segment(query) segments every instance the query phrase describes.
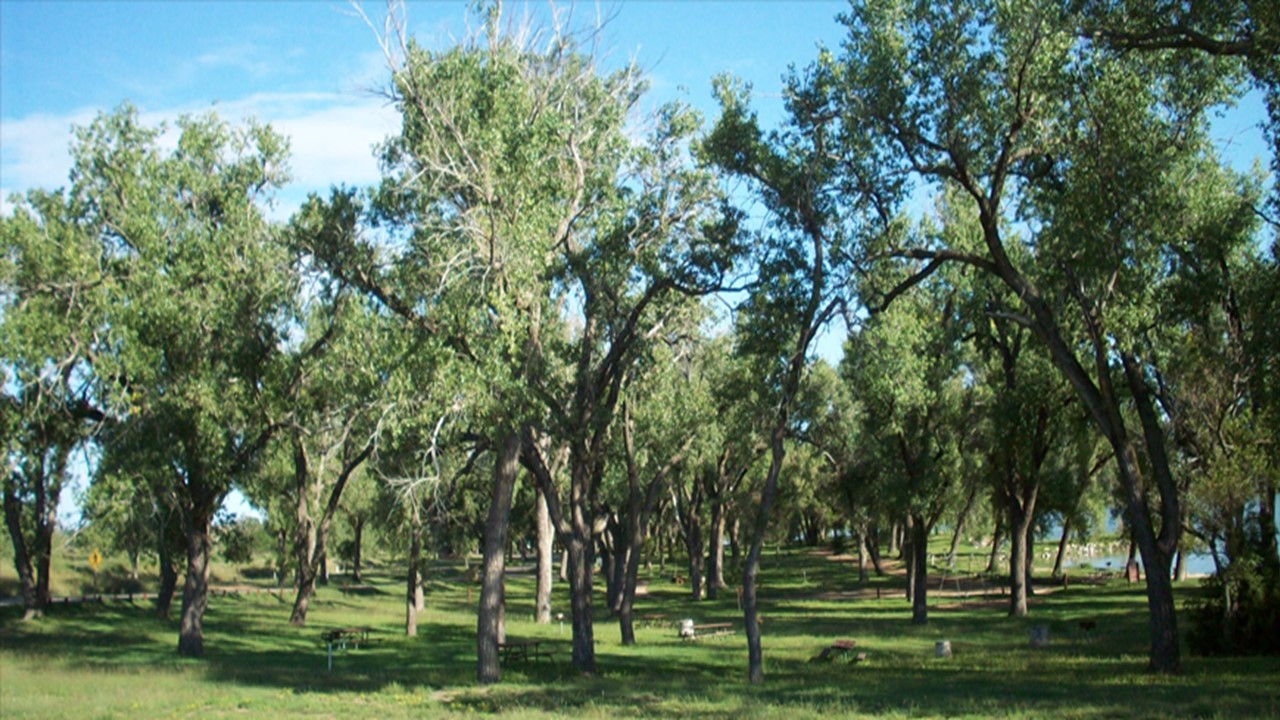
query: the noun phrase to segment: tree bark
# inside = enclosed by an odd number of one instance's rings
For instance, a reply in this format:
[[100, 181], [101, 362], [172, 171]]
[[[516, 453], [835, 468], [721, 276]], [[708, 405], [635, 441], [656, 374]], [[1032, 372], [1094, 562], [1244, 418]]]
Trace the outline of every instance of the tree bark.
[[362, 516], [352, 522], [353, 538], [353, 556], [352, 581], [357, 584], [362, 583], [362, 543], [363, 529], [366, 522], [365, 518]]
[[[912, 545], [915, 539], [914, 527], [914, 518], [909, 515], [906, 520], [904, 537], [904, 541], [900, 549], [903, 562], [906, 573], [905, 578], [906, 582], [905, 595], [908, 604], [912, 605], [914, 610], [914, 602], [916, 587], [915, 581], [919, 568], [917, 561], [917, 556]], [[896, 524], [893, 533], [897, 533]]]
[[868, 567], [869, 552], [865, 526], [861, 526], [855, 533], [855, 539], [857, 544], [858, 556], [859, 585], [865, 584], [868, 579]]
[[706, 592], [708, 599], [717, 599], [720, 589], [727, 588], [724, 578], [724, 542], [726, 527], [726, 517], [722, 501], [719, 497], [713, 496], [711, 504], [710, 542], [707, 558], [707, 587]]
[[572, 648], [572, 663], [579, 671], [586, 674], [595, 674], [595, 666], [593, 624], [591, 619], [592, 605], [592, 587], [593, 545], [588, 537], [584, 537], [580, 522], [575, 522], [573, 534], [568, 543], [570, 589], [573, 633]]
[[34, 568], [21, 527], [21, 505], [11, 484], [9, 479], [5, 479], [4, 509], [7, 528], [13, 545], [15, 569], [20, 580], [24, 611], [23, 620], [30, 620], [41, 616], [45, 605], [39, 602]]
[[1052, 574], [1054, 578], [1062, 578], [1064, 573], [1065, 558], [1068, 551], [1072, 521], [1070, 516], [1066, 516], [1062, 523], [1061, 533]]
[[977, 496], [978, 487], [976, 483], [971, 486], [964, 505], [958, 515], [951, 541], [948, 556], [947, 564], [949, 568], [955, 568], [957, 559], [957, 553], [958, 547], [968, 516], [971, 511]]
[[909, 540], [914, 570], [914, 589], [912, 593], [912, 625], [926, 625], [928, 621], [927, 592], [927, 582], [928, 574], [927, 563], [929, 527], [924, 518], [917, 516], [908, 523], [908, 531], [911, 535]]
[[414, 522], [410, 530], [410, 543], [405, 591], [406, 621], [405, 631], [407, 637], [417, 637], [417, 615], [419, 606], [418, 597], [421, 585], [419, 575], [422, 545], [422, 531], [420, 523]]
[[477, 622], [477, 681], [483, 684], [495, 683], [500, 680], [499, 647], [503, 633], [502, 613], [504, 597], [505, 555], [512, 497], [518, 466], [521, 447], [520, 434], [512, 432], [504, 438], [500, 452], [494, 463], [490, 506], [485, 526], [483, 557], [483, 571]]
[[160, 586], [156, 601], [156, 615], [159, 619], [167, 620], [171, 609], [172, 601], [176, 591], [178, 575], [171, 552], [167, 529], [167, 523], [162, 520], [158, 532], [159, 541], [157, 547], [159, 563]]
[[189, 513], [187, 532], [187, 565], [182, 604], [178, 650], [179, 654], [186, 657], [202, 657], [204, 652], [203, 619], [207, 607], [211, 544], [211, 525], [213, 502], [202, 502]]
[[552, 615], [551, 608], [554, 533], [545, 496], [539, 487], [536, 493], [536, 517], [537, 573], [535, 597], [535, 623], [540, 624], [550, 624]]
[[1027, 596], [1030, 577], [1028, 570], [1028, 563], [1030, 558], [1029, 539], [1033, 510], [1027, 508], [1017, 496], [1008, 498], [1011, 547], [1009, 562], [1010, 574], [1010, 598], [1009, 615], [1015, 617], [1025, 617], [1028, 612]]
[[752, 684], [762, 684], [764, 679], [757, 590], [761, 556], [772, 509], [776, 494], [778, 477], [785, 457], [785, 408], [789, 404], [785, 402], [770, 437], [770, 464], [761, 493], [760, 503], [743, 574], [743, 606], [745, 630], [748, 642], [748, 681]]
[[880, 549], [879, 536], [880, 532], [877, 524], [873, 523], [868, 526], [865, 536], [865, 546], [877, 577], [883, 577], [885, 574]]
[[997, 513], [995, 529], [993, 535], [992, 545], [987, 567], [985, 571], [988, 575], [996, 571], [1000, 545], [1003, 543], [1005, 526], [1004, 513]]

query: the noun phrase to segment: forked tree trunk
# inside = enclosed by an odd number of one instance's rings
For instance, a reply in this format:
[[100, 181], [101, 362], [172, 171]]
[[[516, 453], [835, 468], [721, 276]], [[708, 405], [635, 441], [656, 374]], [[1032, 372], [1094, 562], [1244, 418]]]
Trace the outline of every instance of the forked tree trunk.
[[519, 433], [511, 432], [504, 438], [500, 452], [494, 462], [491, 498], [484, 534], [482, 578], [477, 625], [477, 680], [484, 685], [500, 681], [499, 647], [503, 634], [503, 618], [505, 557], [510, 511], [521, 446]]
[[38, 599], [37, 586], [34, 569], [21, 526], [21, 504], [7, 479], [5, 485], [4, 509], [6, 522], [14, 550], [14, 566], [20, 580], [24, 611], [23, 620], [30, 620], [38, 617], [42, 614], [44, 606]]
[[1030, 574], [1027, 567], [1031, 559], [1030, 532], [1034, 509], [1034, 497], [1028, 508], [1017, 496], [1012, 496], [1008, 498], [1009, 504], [1009, 519], [1011, 546], [1009, 565], [1010, 571], [1010, 604], [1008, 614], [1015, 617], [1025, 617], [1028, 612], [1027, 600], [1029, 593]]

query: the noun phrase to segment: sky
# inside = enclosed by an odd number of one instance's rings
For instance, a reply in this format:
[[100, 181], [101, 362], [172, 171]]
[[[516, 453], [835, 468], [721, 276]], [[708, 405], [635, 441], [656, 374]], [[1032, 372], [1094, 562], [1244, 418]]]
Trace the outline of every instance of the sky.
[[[331, 183], [366, 184], [378, 179], [371, 147], [397, 129], [397, 115], [376, 90], [390, 77], [374, 33], [349, 3], [332, 0], [235, 2], [126, 2], [3, 0], [0, 13], [0, 196], [32, 187], [56, 187], [67, 183], [69, 129], [128, 100], [149, 124], [213, 108], [226, 120], [254, 116], [291, 138], [293, 182], [279, 198], [286, 214], [310, 191], [324, 191]], [[759, 94], [763, 119], [778, 115], [782, 75], [790, 64], [814, 58], [819, 41], [835, 47], [841, 37], [835, 17], [844, 3], [792, 0], [788, 2], [639, 2], [562, 5], [579, 22], [606, 14], [604, 63], [615, 67], [633, 59], [650, 74], [652, 103], [680, 98], [712, 116], [711, 77], [727, 70], [751, 82]], [[450, 46], [478, 24], [466, 1], [408, 3], [409, 29], [419, 42], [435, 49]], [[507, 3], [507, 14], [548, 18], [548, 3]], [[378, 24], [385, 8], [381, 2], [365, 2], [362, 9]]]
[[[312, 192], [324, 193], [331, 184], [366, 185], [379, 179], [373, 146], [398, 130], [397, 113], [377, 91], [390, 77], [374, 32], [346, 0], [181, 1], [177, 0], [0, 0], [0, 213], [9, 211], [8, 195], [35, 187], [52, 189], [68, 183], [70, 130], [127, 101], [137, 107], [145, 123], [171, 122], [182, 114], [213, 110], [230, 122], [254, 116], [290, 138], [292, 183], [280, 194], [274, 214], [283, 220]], [[558, 3], [559, 12], [572, 12], [574, 25], [606, 15], [602, 63], [610, 68], [634, 61], [649, 74], [651, 104], [679, 99], [701, 110], [709, 123], [715, 116], [711, 79], [727, 71], [750, 83], [762, 126], [769, 128], [781, 121], [783, 76], [792, 64], [802, 67], [816, 57], [819, 45], [838, 49], [843, 33], [835, 19], [848, 2], [828, 0], [638, 1], [599, 3], [582, 0], [575, 5]], [[479, 24], [465, 0], [436, 1], [407, 4], [408, 31], [422, 44], [431, 48], [449, 47]], [[1265, 151], [1257, 125], [1262, 113], [1259, 98], [1252, 96], [1215, 124], [1214, 134], [1236, 167], [1247, 167]], [[548, 3], [507, 1], [506, 13], [546, 23], [552, 8]], [[843, 330], [838, 327], [819, 339], [818, 354], [833, 362], [839, 359]], [[368, 0], [362, 8], [377, 25], [386, 9], [380, 0]]]

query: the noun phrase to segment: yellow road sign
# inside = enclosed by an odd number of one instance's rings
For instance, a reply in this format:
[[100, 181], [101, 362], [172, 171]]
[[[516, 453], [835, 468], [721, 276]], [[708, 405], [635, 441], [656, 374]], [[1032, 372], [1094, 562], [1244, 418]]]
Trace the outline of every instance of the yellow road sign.
[[89, 556], [88, 561], [92, 571], [96, 573], [102, 561], [102, 557], [99, 551], [96, 549], [91, 552]]

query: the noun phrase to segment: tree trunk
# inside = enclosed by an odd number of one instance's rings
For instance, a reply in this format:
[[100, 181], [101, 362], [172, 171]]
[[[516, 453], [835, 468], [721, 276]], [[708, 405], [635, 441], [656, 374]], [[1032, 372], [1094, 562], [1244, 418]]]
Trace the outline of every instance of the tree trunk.
[[170, 541], [171, 535], [172, 514], [168, 507], [162, 504], [157, 500], [153, 506], [157, 541], [156, 548], [159, 568], [160, 586], [156, 599], [156, 617], [162, 620], [168, 619], [176, 588], [178, 575]]
[[1185, 551], [1181, 548], [1179, 548], [1174, 569], [1174, 580], [1181, 583], [1187, 579], [1187, 571], [1185, 559]]
[[560, 559], [559, 570], [558, 574], [561, 581], [566, 582], [568, 578], [569, 552], [567, 548], [562, 551]]
[[1004, 513], [997, 513], [996, 525], [994, 531], [991, 550], [987, 567], [985, 571], [988, 575], [995, 572], [997, 567], [998, 561], [999, 548], [1003, 542], [1005, 528]]
[[735, 564], [740, 561], [741, 557], [740, 548], [740, 520], [735, 517], [734, 521], [729, 527], [729, 537], [731, 557]]
[[1055, 579], [1062, 578], [1064, 574], [1064, 567], [1066, 555], [1069, 547], [1069, 540], [1072, 522], [1070, 516], [1066, 516], [1063, 521], [1062, 526], [1061, 533], [1052, 574]]
[[38, 601], [37, 586], [34, 569], [21, 526], [21, 504], [17, 497], [10, 480], [5, 479], [4, 508], [6, 524], [13, 545], [15, 569], [20, 580], [24, 609], [24, 621], [42, 616], [44, 605]]
[[205, 507], [191, 508], [187, 530], [187, 564], [182, 605], [178, 651], [180, 655], [188, 657], [200, 657], [204, 654], [203, 632], [203, 617], [207, 608], [210, 567], [212, 502]]
[[743, 606], [745, 630], [748, 642], [748, 681], [752, 684], [762, 684], [764, 679], [757, 590], [761, 556], [764, 542], [776, 493], [778, 477], [785, 457], [785, 414], [781, 414], [773, 430], [770, 441], [771, 461], [761, 493], [760, 502], [743, 573]]
[[539, 487], [536, 494], [536, 534], [537, 556], [537, 573], [535, 599], [535, 623], [548, 625], [551, 621], [551, 604], [553, 569], [553, 554], [554, 534], [546, 499]]
[[359, 517], [352, 524], [353, 535], [352, 582], [356, 584], [362, 583], [362, 544], [363, 528], [366, 521], [364, 517]]
[[858, 559], [859, 585], [865, 584], [868, 579], [868, 573], [867, 569], [869, 553], [865, 526], [858, 529], [855, 533], [855, 538], [858, 550]]
[[696, 517], [692, 517], [686, 530], [686, 547], [688, 558], [689, 583], [691, 597], [695, 602], [703, 599], [703, 544], [700, 521]]
[[491, 501], [485, 527], [483, 553], [483, 571], [477, 622], [477, 681], [483, 684], [494, 683], [500, 681], [499, 648], [503, 632], [502, 613], [504, 597], [505, 555], [511, 505], [521, 446], [519, 433], [512, 432], [504, 439], [500, 455], [494, 461]]
[[415, 522], [410, 531], [410, 545], [407, 569], [405, 604], [406, 608], [406, 637], [416, 637], [417, 631], [418, 595], [420, 591], [419, 571], [422, 547], [421, 538], [422, 533], [421, 526]]
[[888, 551], [890, 555], [896, 556], [900, 559], [903, 559], [902, 548], [900, 542], [900, 527], [899, 523], [895, 521], [891, 526], [890, 535], [890, 541]]
[[1028, 614], [1027, 593], [1028, 576], [1027, 565], [1029, 556], [1028, 539], [1031, 519], [1017, 499], [1013, 497], [1010, 501], [1010, 529], [1011, 549], [1009, 558], [1010, 578], [1010, 602], [1008, 614], [1014, 617], [1024, 617]]
[[310, 464], [306, 449], [299, 434], [295, 433], [291, 436], [293, 455], [294, 479], [293, 484], [295, 508], [294, 553], [296, 568], [296, 596], [289, 622], [293, 627], [304, 627], [310, 598], [314, 592], [319, 562], [322, 550], [318, 545], [318, 529], [310, 513]]
[[963, 507], [958, 515], [955, 526], [950, 545], [947, 562], [948, 567], [954, 569], [956, 565], [958, 544], [959, 544], [968, 516], [971, 511], [977, 496], [978, 488], [976, 482], [970, 489]]
[[714, 498], [711, 507], [710, 544], [707, 560], [708, 564], [707, 575], [707, 598], [713, 600], [718, 598], [719, 590], [727, 587], [724, 578], [724, 540], [726, 528], [726, 519], [722, 503], [718, 498]]
[[[568, 541], [569, 571], [573, 633], [572, 644], [572, 663], [581, 673], [595, 674], [594, 642], [592, 614], [592, 566], [594, 561], [589, 534], [583, 532], [582, 523], [575, 519], [572, 535]], [[575, 508], [575, 515], [579, 514]]]
[[[906, 573], [905, 577], [906, 581], [905, 593], [906, 601], [914, 607], [914, 601], [916, 585], [915, 581], [918, 571], [917, 556], [912, 545], [915, 539], [914, 526], [914, 520], [912, 516], [907, 516], [904, 540], [900, 549]], [[896, 525], [892, 532], [897, 533]]]
[[1033, 581], [1035, 552], [1035, 538], [1029, 527], [1026, 539], [1025, 549], [1026, 560], [1024, 566], [1024, 584], [1027, 596], [1031, 597], [1035, 595], [1035, 590]]
[[882, 558], [880, 551], [879, 534], [879, 529], [877, 525], [873, 523], [867, 529], [865, 536], [865, 543], [868, 554], [877, 577], [883, 577], [885, 574]]
[[174, 564], [174, 560], [168, 548], [168, 541], [162, 537], [160, 544], [159, 571], [160, 579], [160, 586], [156, 601], [156, 615], [159, 619], [167, 620], [171, 609], [172, 601], [176, 591], [178, 574]]
[[928, 576], [927, 561], [929, 528], [923, 517], [917, 517], [907, 526], [912, 534], [909, 542], [915, 568], [914, 577], [914, 589], [912, 595], [912, 625], [926, 625], [928, 621], [927, 592], [927, 580]]

